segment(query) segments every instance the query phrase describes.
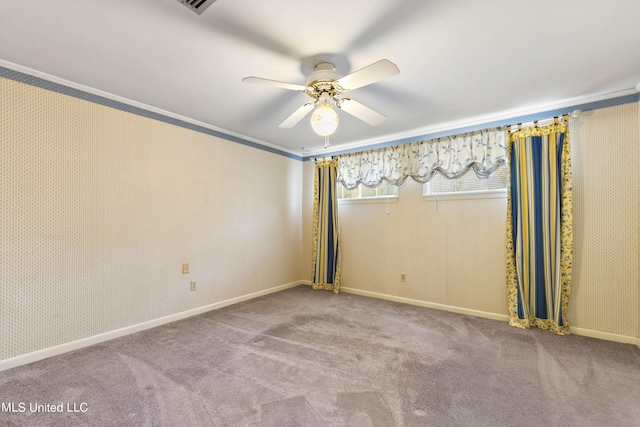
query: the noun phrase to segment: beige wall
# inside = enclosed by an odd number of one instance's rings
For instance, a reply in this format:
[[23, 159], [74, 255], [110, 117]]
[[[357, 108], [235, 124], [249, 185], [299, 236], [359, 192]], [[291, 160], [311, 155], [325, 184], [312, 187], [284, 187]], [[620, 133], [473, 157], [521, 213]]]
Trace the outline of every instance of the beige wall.
[[579, 119], [571, 121], [572, 152], [574, 187], [574, 273], [569, 318], [574, 327], [633, 337], [638, 336], [638, 276], [639, 272], [638, 255], [638, 122], [638, 103], [632, 103], [586, 112]]
[[[301, 195], [302, 165], [300, 161], [20, 83], [0, 78], [0, 230], [0, 360], [6, 359], [112, 331], [282, 285], [298, 282], [302, 278], [301, 251]], [[190, 262], [190, 274], [181, 274], [182, 262]], [[189, 280], [197, 280], [197, 291], [189, 292]]]
[[[505, 199], [463, 200], [438, 201], [437, 210], [433, 202], [422, 198], [420, 185], [409, 181], [400, 191], [397, 203], [339, 205], [343, 253], [342, 264], [342, 286], [358, 290], [412, 299], [419, 303], [442, 304], [466, 310], [506, 315], [505, 264]], [[613, 339], [638, 338], [640, 329], [638, 229], [638, 103], [633, 103], [586, 112], [571, 124], [574, 185], [574, 278], [568, 320], [576, 332]], [[312, 162], [305, 162], [303, 201], [307, 217], [312, 208]], [[310, 280], [310, 256], [304, 262], [305, 279]], [[310, 220], [304, 220], [304, 235], [311, 233]], [[302, 249], [310, 255], [310, 240], [306, 241]], [[407, 273], [407, 283], [400, 283], [400, 273]]]
[[[56, 93], [0, 78], [0, 297], [0, 361], [289, 284], [311, 279], [311, 240], [313, 199], [313, 165]], [[506, 310], [504, 283], [504, 199], [432, 201], [422, 199], [420, 185], [410, 182], [401, 188], [397, 203], [340, 205], [343, 246], [343, 287], [504, 316]], [[638, 200], [640, 178], [637, 171], [640, 138], [638, 104], [634, 103], [587, 112], [572, 124], [575, 218], [575, 269], [569, 317], [574, 328], [640, 338], [640, 317]], [[181, 262], [190, 262], [191, 272], [183, 276], [180, 271]], [[198, 290], [190, 293], [189, 280], [197, 280]], [[407, 283], [400, 282], [400, 273], [407, 274]], [[607, 169], [619, 172], [602, 175]]]
[[[398, 201], [390, 203], [370, 203], [340, 204], [339, 209], [342, 252], [342, 287], [483, 312], [505, 314], [506, 310], [506, 293], [504, 285], [506, 198], [474, 200], [438, 200], [436, 204], [423, 198], [421, 185], [411, 181], [400, 188]], [[305, 162], [305, 179], [312, 179], [311, 162]], [[406, 274], [406, 282], [400, 282], [400, 273]], [[308, 208], [310, 202], [305, 194], [304, 201]], [[305, 245], [305, 250], [310, 252], [310, 246]], [[310, 280], [311, 276], [305, 274], [305, 279]], [[305, 190], [310, 191], [305, 181]]]

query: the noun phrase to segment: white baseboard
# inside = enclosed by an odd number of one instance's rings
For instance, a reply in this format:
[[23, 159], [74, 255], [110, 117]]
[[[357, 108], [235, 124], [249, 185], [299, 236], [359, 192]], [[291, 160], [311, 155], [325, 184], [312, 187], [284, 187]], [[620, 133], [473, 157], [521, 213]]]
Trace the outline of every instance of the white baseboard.
[[[510, 316], [494, 313], [481, 311], [465, 308], [435, 303], [373, 292], [346, 287], [340, 287], [342, 292], [365, 296], [409, 304], [424, 307], [431, 308], [495, 320], [504, 321], [508, 321]], [[572, 334], [605, 340], [615, 342], [629, 344], [636, 344], [640, 349], [640, 338], [582, 328], [570, 327], [570, 331]], [[312, 284], [308, 281], [303, 281], [304, 284]]]
[[482, 311], [459, 307], [436, 303], [413, 299], [384, 294], [345, 287], [339, 288], [343, 292], [382, 299], [397, 302], [418, 306], [437, 309], [441, 310], [490, 319], [504, 321], [508, 321], [508, 316], [500, 314]]
[[176, 321], [210, 311], [280, 291], [300, 285], [302, 281], [297, 281], [264, 290], [222, 301], [171, 315], [134, 325], [78, 340], [0, 361], [0, 372], [6, 370], [79, 349], [148, 329]]
[[[148, 329], [217, 309], [297, 286], [301, 284], [311, 286], [312, 282], [308, 280], [303, 280], [282, 285], [182, 312], [145, 322], [105, 333], [67, 343], [0, 361], [0, 371], [6, 370], [86, 347]], [[342, 292], [425, 307], [496, 320], [507, 321], [509, 316], [493, 313], [435, 303], [346, 287], [341, 287]], [[570, 327], [570, 330], [573, 334], [622, 343], [634, 344], [640, 348], [640, 338], [633, 337], [581, 328]]]
[[623, 335], [605, 332], [600, 331], [573, 327], [571, 325], [569, 329], [572, 334], [594, 338], [615, 342], [629, 344], [637, 344], [638, 340], [637, 338]]

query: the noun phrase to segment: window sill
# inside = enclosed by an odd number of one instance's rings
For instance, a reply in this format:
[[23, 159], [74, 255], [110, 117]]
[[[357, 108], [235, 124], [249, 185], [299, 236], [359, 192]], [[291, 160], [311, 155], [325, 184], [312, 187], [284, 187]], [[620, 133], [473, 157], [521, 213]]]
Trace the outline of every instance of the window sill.
[[338, 202], [340, 204], [369, 204], [374, 203], [372, 204], [379, 203], [396, 203], [398, 199], [398, 196], [379, 196], [377, 197], [368, 197], [345, 199], [339, 199]]
[[475, 191], [461, 192], [457, 193], [455, 192], [445, 193], [427, 194], [423, 194], [423, 198], [428, 201], [435, 200], [452, 200], [475, 199], [507, 198], [507, 189], [500, 189], [498, 190]]

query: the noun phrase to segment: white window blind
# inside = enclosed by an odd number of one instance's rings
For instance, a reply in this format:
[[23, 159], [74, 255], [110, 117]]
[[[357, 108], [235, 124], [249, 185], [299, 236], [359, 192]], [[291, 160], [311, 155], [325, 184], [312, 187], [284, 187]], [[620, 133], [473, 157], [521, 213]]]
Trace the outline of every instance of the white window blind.
[[439, 174], [430, 180], [425, 186], [424, 194], [427, 195], [449, 193], [476, 192], [499, 190], [503, 190], [507, 188], [508, 171], [506, 165], [504, 165], [493, 172], [488, 178], [482, 179], [478, 177], [472, 170], [468, 172], [459, 178], [449, 179]]

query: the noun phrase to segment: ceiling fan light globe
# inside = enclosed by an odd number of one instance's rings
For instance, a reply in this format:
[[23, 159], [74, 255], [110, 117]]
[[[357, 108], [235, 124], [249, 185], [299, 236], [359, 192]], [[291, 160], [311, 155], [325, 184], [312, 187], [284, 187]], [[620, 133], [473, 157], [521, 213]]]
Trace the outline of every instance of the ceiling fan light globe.
[[329, 104], [323, 103], [314, 112], [311, 117], [311, 126], [314, 132], [321, 136], [328, 136], [334, 133], [338, 126], [338, 115]]

